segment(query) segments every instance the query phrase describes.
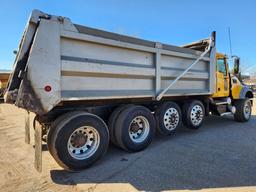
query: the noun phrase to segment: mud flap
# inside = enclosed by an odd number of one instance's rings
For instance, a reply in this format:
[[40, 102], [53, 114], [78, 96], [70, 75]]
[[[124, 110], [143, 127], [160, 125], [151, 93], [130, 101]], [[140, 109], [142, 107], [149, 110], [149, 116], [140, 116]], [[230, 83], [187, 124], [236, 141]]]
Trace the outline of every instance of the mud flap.
[[25, 143], [30, 144], [30, 113], [28, 110], [25, 116]]
[[35, 129], [34, 137], [35, 151], [35, 159], [34, 164], [35, 168], [38, 172], [42, 172], [42, 127], [37, 123], [36, 122]]

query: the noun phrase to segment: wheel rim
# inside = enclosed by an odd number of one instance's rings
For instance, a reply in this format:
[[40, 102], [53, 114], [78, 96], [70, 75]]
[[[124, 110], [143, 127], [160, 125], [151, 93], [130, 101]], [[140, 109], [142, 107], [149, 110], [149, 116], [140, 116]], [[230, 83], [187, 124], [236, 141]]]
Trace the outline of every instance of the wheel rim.
[[190, 117], [191, 119], [191, 123], [192, 121], [193, 125], [197, 126], [202, 122], [204, 114], [203, 111], [202, 107], [199, 105], [194, 105], [191, 111]]
[[142, 142], [147, 138], [149, 133], [150, 127], [148, 120], [144, 117], [142, 116], [138, 116], [134, 118], [130, 124], [129, 129], [129, 136], [132, 141], [136, 143], [138, 143]]
[[251, 114], [251, 107], [249, 99], [246, 103], [245, 101], [244, 110], [244, 115], [246, 119], [249, 119]]
[[170, 109], [166, 110], [166, 112], [165, 112], [163, 120], [165, 128], [171, 131], [172, 130], [174, 130], [177, 126], [179, 122], [179, 114], [177, 110], [178, 109], [172, 108], [168, 108]]
[[97, 130], [93, 127], [89, 126], [84, 126], [77, 129], [70, 135], [67, 146], [69, 154], [74, 158], [79, 160], [83, 160], [88, 158], [92, 156], [95, 153], [99, 146], [100, 140], [99, 134]]

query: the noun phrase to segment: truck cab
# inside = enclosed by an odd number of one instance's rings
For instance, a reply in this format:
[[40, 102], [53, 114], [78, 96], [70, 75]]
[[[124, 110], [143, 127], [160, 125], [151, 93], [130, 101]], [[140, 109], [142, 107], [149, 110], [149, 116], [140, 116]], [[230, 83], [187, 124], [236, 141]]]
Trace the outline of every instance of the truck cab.
[[224, 54], [220, 53], [216, 53], [216, 75], [215, 92], [211, 97], [213, 106], [211, 108], [214, 113], [218, 115], [223, 115], [229, 113], [233, 113], [236, 120], [241, 121], [247, 121], [250, 117], [252, 103], [253, 93], [252, 89], [246, 85], [242, 83], [240, 76], [240, 72], [239, 68], [240, 62], [240, 58], [236, 56], [233, 56], [234, 60], [234, 69], [230, 71], [230, 68], [228, 62], [228, 57]]
[[234, 68], [231, 74], [230, 69], [228, 62], [228, 57], [224, 54], [220, 53], [216, 53], [216, 83], [215, 92], [212, 96], [213, 98], [230, 97], [235, 100], [237, 99], [252, 98], [253, 98], [253, 94], [251, 89], [246, 85], [241, 82], [239, 69], [240, 59], [237, 57], [235, 57], [234, 62]]

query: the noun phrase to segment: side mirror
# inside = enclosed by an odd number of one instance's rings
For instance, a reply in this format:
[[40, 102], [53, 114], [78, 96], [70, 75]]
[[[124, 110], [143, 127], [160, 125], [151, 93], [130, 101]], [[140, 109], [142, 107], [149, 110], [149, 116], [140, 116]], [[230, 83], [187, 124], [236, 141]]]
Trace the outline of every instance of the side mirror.
[[235, 57], [234, 60], [234, 74], [239, 74], [240, 72], [240, 58], [239, 57]]
[[13, 53], [14, 54], [16, 55], [17, 54], [17, 50], [14, 50]]

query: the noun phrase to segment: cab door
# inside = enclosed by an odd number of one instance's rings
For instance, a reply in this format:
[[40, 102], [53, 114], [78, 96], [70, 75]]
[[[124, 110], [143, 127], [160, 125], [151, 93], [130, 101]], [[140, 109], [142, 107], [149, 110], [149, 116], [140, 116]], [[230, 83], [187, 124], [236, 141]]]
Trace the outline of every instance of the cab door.
[[214, 97], [225, 97], [229, 96], [229, 78], [228, 67], [227, 62], [225, 57], [217, 57], [217, 62], [216, 69], [217, 67], [216, 74], [216, 91], [213, 96]]

